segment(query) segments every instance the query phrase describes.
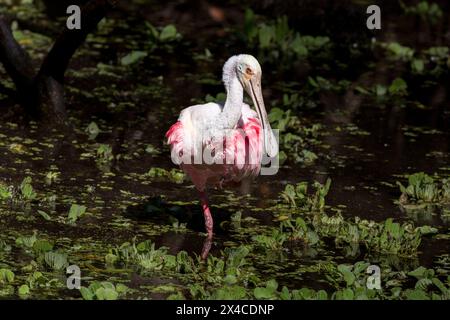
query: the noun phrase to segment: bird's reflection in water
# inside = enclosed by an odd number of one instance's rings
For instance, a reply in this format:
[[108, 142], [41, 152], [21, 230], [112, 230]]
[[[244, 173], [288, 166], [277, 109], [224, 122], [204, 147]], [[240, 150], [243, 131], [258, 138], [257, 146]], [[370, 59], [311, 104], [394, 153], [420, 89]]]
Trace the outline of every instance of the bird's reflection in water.
[[[142, 229], [146, 229], [145, 225], [149, 223], [148, 228], [154, 228], [154, 223], [160, 225], [162, 224], [171, 225], [175, 222], [184, 226], [189, 230], [203, 232], [204, 224], [201, 208], [198, 204], [176, 205], [164, 201], [160, 196], [152, 197], [143, 203], [128, 207], [124, 215], [128, 218], [139, 221]], [[178, 232], [173, 230], [163, 233], [154, 239], [157, 246], [162, 246], [170, 248], [173, 254], [183, 250], [191, 253], [200, 254], [201, 259], [206, 260], [212, 248], [213, 244], [214, 236], [221, 235], [225, 232], [220, 226], [222, 222], [231, 220], [231, 212], [222, 208], [215, 208], [215, 217], [217, 225], [214, 235], [208, 233], [205, 238], [200, 234], [194, 234], [190, 232]], [[199, 244], [202, 246], [200, 250]]]

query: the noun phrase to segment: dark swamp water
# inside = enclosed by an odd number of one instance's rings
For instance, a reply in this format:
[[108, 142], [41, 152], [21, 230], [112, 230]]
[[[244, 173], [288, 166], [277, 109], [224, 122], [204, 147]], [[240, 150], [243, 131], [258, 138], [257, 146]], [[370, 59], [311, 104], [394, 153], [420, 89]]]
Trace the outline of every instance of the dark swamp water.
[[[449, 298], [448, 292], [433, 284], [417, 287], [415, 280], [427, 277], [438, 279], [449, 291], [449, 205], [445, 200], [401, 205], [398, 181], [407, 186], [407, 175], [422, 171], [438, 180], [450, 178], [450, 100], [448, 87], [450, 60], [447, 47], [450, 40], [449, 17], [450, 7], [444, 1], [438, 2], [443, 15], [406, 13], [397, 2], [380, 3], [383, 13], [382, 31], [370, 32], [365, 27], [365, 1], [349, 1], [340, 5], [327, 1], [292, 4], [230, 2], [226, 7], [201, 1], [192, 2], [176, 1], [163, 5], [132, 0], [128, 5], [119, 5], [77, 52], [66, 75], [66, 99], [71, 129], [59, 131], [51, 125], [28, 120], [12, 99], [0, 93], [0, 182], [11, 194], [0, 199], [0, 269], [14, 272], [14, 280], [0, 279], [0, 298], [124, 298], [129, 299], [202, 298], [285, 298], [281, 287], [286, 286], [292, 297], [320, 298], [319, 290], [326, 290], [328, 298]], [[284, 110], [281, 118], [288, 123], [280, 133], [286, 158], [276, 176], [259, 176], [246, 196], [234, 190], [211, 190], [210, 197], [216, 232], [207, 262], [197, 259], [204, 245], [203, 221], [195, 189], [175, 171], [163, 136], [183, 107], [221, 97], [221, 68], [227, 57], [243, 51], [257, 56], [263, 68], [263, 92], [267, 108]], [[350, 241], [344, 231], [320, 231], [324, 217], [341, 216], [343, 225], [361, 230], [355, 217], [373, 221], [372, 230], [391, 217], [395, 222], [435, 228], [432, 232], [419, 233], [420, 245], [410, 252], [411, 239], [400, 236], [401, 247], [395, 252], [380, 245], [383, 235], [375, 235], [372, 240]], [[251, 25], [276, 26], [277, 17], [288, 15], [290, 40], [297, 34], [328, 37], [324, 45], [310, 45], [307, 55], [283, 45], [263, 45], [260, 38], [252, 36], [244, 11], [251, 6], [257, 16]], [[290, 207], [281, 194], [287, 186], [309, 181], [308, 198], [313, 199], [313, 181], [325, 184], [329, 177], [332, 184], [320, 209], [300, 201]], [[21, 29], [20, 19], [15, 35], [37, 63], [52, 44], [52, 37]], [[33, 6], [18, 2], [0, 9], [36, 23], [49, 18]], [[366, 270], [355, 271], [359, 262], [381, 266], [383, 290], [365, 290]], [[92, 288], [84, 292], [66, 289], [65, 266], [77, 264], [82, 271], [82, 286]], [[158, 28], [174, 24], [178, 34], [154, 35], [145, 20]], [[301, 216], [306, 227], [291, 228], [279, 225]], [[102, 280], [116, 286], [108, 295], [95, 289]], [[78, 204], [87, 210], [70, 222], [69, 212]], [[8, 88], [13, 85], [0, 66], [0, 83]], [[30, 177], [35, 196], [24, 190], [24, 177]], [[434, 275], [407, 275], [422, 266]], [[350, 280], [344, 268], [338, 265], [352, 266], [355, 280]], [[272, 123], [275, 128], [283, 121], [272, 112]], [[268, 280], [277, 280], [278, 289], [270, 290]], [[56, 17], [49, 25], [62, 25]], [[292, 292], [302, 289], [300, 296]]]

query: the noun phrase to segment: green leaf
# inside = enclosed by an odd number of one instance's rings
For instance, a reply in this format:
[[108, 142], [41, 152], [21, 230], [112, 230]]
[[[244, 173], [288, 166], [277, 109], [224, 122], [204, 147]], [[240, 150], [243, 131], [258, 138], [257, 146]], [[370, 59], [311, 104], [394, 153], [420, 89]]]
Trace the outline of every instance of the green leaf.
[[10, 283], [14, 281], [15, 276], [13, 272], [11, 270], [2, 268], [1, 270], [0, 268], [0, 283], [3, 282], [8, 282]]
[[409, 276], [412, 276], [418, 279], [420, 279], [424, 277], [427, 270], [425, 267], [421, 266], [416, 269], [408, 273]]
[[304, 44], [300, 37], [296, 37], [296, 39], [291, 43], [291, 47], [292, 49], [298, 56], [305, 57], [308, 55], [308, 50], [306, 46]]
[[254, 289], [254, 295], [256, 299], [268, 299], [272, 298], [274, 294], [273, 290], [266, 288], [260, 287], [258, 287]]
[[259, 30], [259, 43], [261, 48], [268, 48], [274, 36], [274, 31], [272, 27], [266, 25], [262, 25]]
[[47, 252], [52, 250], [53, 248], [53, 244], [46, 240], [37, 240], [33, 245], [33, 249], [38, 252]]
[[132, 51], [132, 52], [128, 54], [121, 59], [121, 64], [122, 66], [126, 66], [134, 64], [148, 55], [148, 53], [143, 51]]
[[289, 289], [285, 286], [284, 285], [280, 293], [280, 299], [283, 300], [290, 300], [292, 299], [292, 295], [289, 291]]
[[68, 218], [70, 223], [73, 223], [77, 221], [77, 219], [86, 213], [86, 209], [87, 209], [85, 206], [76, 204], [72, 204], [69, 210]]
[[324, 290], [319, 290], [317, 293], [317, 300], [326, 300], [328, 299], [328, 295], [326, 291]]
[[420, 289], [416, 289], [412, 290], [413, 289], [406, 289], [404, 295], [405, 293], [406, 298], [410, 300], [430, 300], [426, 292]]
[[389, 93], [393, 94], [394, 95], [405, 95], [407, 90], [407, 85], [405, 81], [401, 78], [396, 78], [392, 83], [389, 88]]
[[100, 132], [100, 130], [98, 126], [95, 122], [91, 122], [86, 129], [87, 134], [88, 132], [89, 138], [90, 140], [94, 140], [98, 135]]
[[79, 291], [80, 291], [81, 294], [83, 299], [86, 300], [93, 300], [95, 295], [94, 294], [90, 289], [85, 287], [81, 287]]
[[54, 270], [61, 270], [67, 266], [68, 265], [67, 254], [58, 252], [54, 252], [50, 251], [44, 254], [44, 259], [48, 266], [52, 268]]
[[31, 184], [32, 180], [32, 178], [30, 177], [26, 177], [22, 182], [20, 186], [21, 193], [24, 199], [27, 200], [32, 200], [36, 198], [37, 196], [37, 194], [35, 193], [33, 188]]
[[38, 210], [38, 212], [45, 220], [50, 221], [53, 219], [45, 212], [41, 210]]
[[414, 72], [418, 73], [422, 73], [424, 69], [424, 61], [421, 59], [413, 59], [411, 63], [411, 66]]
[[430, 226], [421, 226], [416, 228], [422, 235], [433, 234], [434, 234], [438, 233], [438, 229]]
[[375, 92], [377, 96], [382, 96], [386, 95], [387, 91], [387, 88], [383, 85], [378, 84], [375, 88]]
[[28, 285], [24, 284], [25, 285], [21, 285], [18, 290], [19, 295], [24, 296], [24, 295], [28, 295], [30, 293], [30, 289]]
[[117, 300], [118, 296], [118, 292], [111, 288], [107, 288], [101, 287], [95, 291], [95, 294], [98, 300]]
[[222, 288], [219, 289], [214, 293], [213, 298], [219, 300], [237, 300], [244, 299], [246, 296], [246, 291], [244, 287], [235, 285], [233, 286], [226, 286]]
[[116, 290], [119, 294], [124, 293], [125, 293], [130, 289], [125, 285], [120, 283], [116, 285]]
[[348, 288], [342, 291], [342, 296], [344, 300], [353, 300], [354, 298], [354, 294], [353, 290], [352, 290]]
[[238, 280], [237, 279], [235, 275], [227, 275], [223, 280], [227, 285], [231, 285], [237, 283]]
[[346, 265], [340, 264], [342, 265], [338, 265], [337, 270], [342, 274], [347, 285], [347, 286], [351, 286], [354, 282], [356, 278], [355, 279], [355, 275], [351, 272], [351, 267]]
[[177, 34], [177, 30], [175, 26], [171, 24], [169, 24], [163, 28], [160, 34], [159, 39], [162, 41], [172, 40], [172, 39], [176, 38]]
[[274, 293], [277, 290], [278, 286], [278, 284], [276, 280], [272, 279], [268, 281], [267, 280], [266, 286], [268, 289], [273, 291]]

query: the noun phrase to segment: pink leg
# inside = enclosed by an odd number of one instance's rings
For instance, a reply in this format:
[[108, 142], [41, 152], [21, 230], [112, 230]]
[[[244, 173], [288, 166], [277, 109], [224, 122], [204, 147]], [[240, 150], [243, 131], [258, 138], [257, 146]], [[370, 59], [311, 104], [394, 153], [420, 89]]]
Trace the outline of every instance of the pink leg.
[[200, 196], [205, 222], [205, 226], [208, 236], [208, 238], [212, 238], [213, 234], [213, 221], [211, 213], [209, 208], [207, 196], [205, 192], [204, 191], [200, 191]]
[[201, 258], [204, 260], [208, 259], [207, 258], [212, 245], [212, 236], [208, 236], [204, 241], [201, 254]]

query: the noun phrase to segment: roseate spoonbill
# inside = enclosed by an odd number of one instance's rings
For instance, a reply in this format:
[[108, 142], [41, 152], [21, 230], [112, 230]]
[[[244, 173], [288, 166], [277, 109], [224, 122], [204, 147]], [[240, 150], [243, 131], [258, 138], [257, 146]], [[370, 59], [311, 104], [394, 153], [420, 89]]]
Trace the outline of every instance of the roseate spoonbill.
[[[208, 238], [212, 240], [213, 230], [213, 221], [209, 207], [206, 192], [207, 186], [223, 186], [223, 183], [247, 181], [259, 174], [263, 153], [274, 158], [278, 152], [278, 143], [269, 123], [262, 95], [261, 82], [262, 71], [259, 63], [253, 56], [245, 54], [233, 56], [226, 61], [223, 68], [223, 81], [227, 95], [225, 104], [211, 103], [191, 106], [182, 110], [177, 122], [171, 126], [166, 135], [167, 141], [171, 148], [172, 158], [190, 178], [199, 192], [203, 211]], [[244, 89], [252, 99], [256, 112], [243, 102]], [[204, 158], [206, 148], [210, 151], [213, 161], [206, 162]]]

